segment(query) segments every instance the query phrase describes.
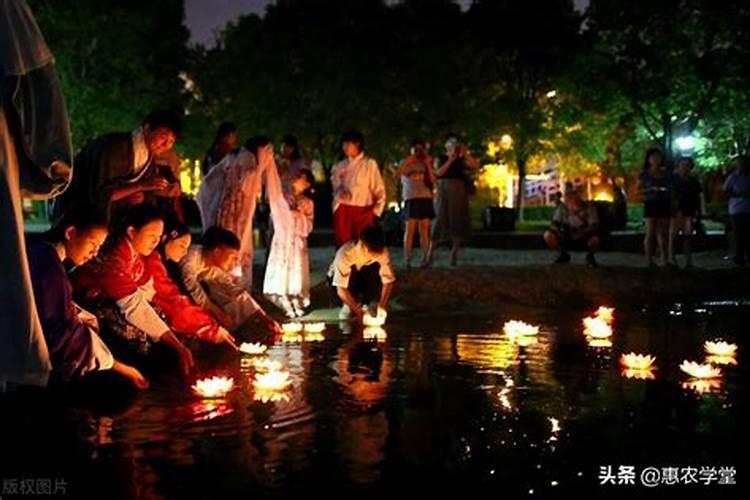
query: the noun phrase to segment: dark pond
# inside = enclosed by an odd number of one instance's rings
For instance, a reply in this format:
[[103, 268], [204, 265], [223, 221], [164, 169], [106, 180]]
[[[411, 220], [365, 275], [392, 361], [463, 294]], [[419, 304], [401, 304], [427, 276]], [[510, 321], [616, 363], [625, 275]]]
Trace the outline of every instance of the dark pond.
[[[109, 378], [67, 392], [33, 391], [0, 396], [2, 416], [0, 478], [21, 481], [24, 477], [63, 480], [68, 498], [256, 498], [266, 496], [370, 496], [400, 493], [488, 493], [497, 498], [543, 498], [585, 490], [597, 498], [614, 493], [638, 493], [644, 490], [633, 486], [600, 486], [600, 466], [635, 466], [636, 472], [645, 467], [736, 467], [738, 486], [713, 484], [711, 491], [731, 498], [742, 488], [743, 476], [738, 458], [745, 445], [746, 339], [750, 308], [746, 303], [677, 304], [662, 310], [616, 311], [611, 346], [592, 347], [582, 332], [582, 318], [592, 311], [526, 309], [499, 307], [494, 315], [391, 318], [385, 341], [364, 340], [361, 329], [344, 334], [338, 325], [328, 325], [322, 342], [280, 343], [266, 353], [289, 370], [294, 384], [275, 401], [258, 400], [252, 384], [254, 370], [237, 354], [207, 345], [198, 353], [198, 374], [232, 376], [237, 385], [225, 400], [200, 401], [172, 369], [151, 373], [152, 389], [136, 395]], [[704, 361], [704, 341], [719, 338], [739, 344], [736, 365], [722, 366], [724, 376], [708, 384], [687, 386], [688, 376], [678, 369], [682, 360]], [[654, 379], [626, 378], [619, 366], [620, 354], [632, 351], [656, 356]], [[503, 324], [513, 318], [541, 326], [536, 342], [521, 346], [503, 336]], [[679, 491], [680, 486], [661, 486], [662, 494]], [[692, 492], [710, 491], [707, 486], [692, 485]]]

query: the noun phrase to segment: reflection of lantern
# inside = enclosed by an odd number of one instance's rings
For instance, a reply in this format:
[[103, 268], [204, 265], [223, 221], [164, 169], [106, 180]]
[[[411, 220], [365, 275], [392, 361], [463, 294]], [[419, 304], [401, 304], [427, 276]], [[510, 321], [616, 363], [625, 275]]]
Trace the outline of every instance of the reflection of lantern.
[[281, 369], [282, 365], [280, 362], [266, 357], [253, 360], [253, 364], [254, 368], [258, 371], [277, 371]]
[[733, 357], [736, 355], [737, 348], [737, 344], [731, 344], [724, 341], [707, 341], [704, 343], [704, 347], [707, 354], [717, 356], [726, 357], [724, 356]]
[[281, 340], [285, 343], [298, 343], [302, 341], [302, 336], [300, 333], [296, 332], [287, 332], [283, 334], [282, 335]]
[[690, 390], [698, 394], [704, 394], [714, 392], [720, 389], [722, 384], [720, 379], [692, 379], [681, 384], [684, 389]]
[[539, 327], [522, 322], [524, 321], [508, 320], [504, 325], [503, 330], [506, 335], [512, 338], [522, 336], [533, 336], [539, 334]]
[[190, 421], [194, 423], [202, 422], [230, 414], [234, 411], [231, 407], [224, 403], [200, 401], [202, 402], [193, 402], [187, 409]]
[[324, 334], [320, 333], [305, 333], [304, 338], [305, 342], [319, 342], [325, 340]]
[[276, 390], [262, 389], [256, 389], [254, 395], [254, 399], [263, 403], [270, 402], [281, 402], [279, 401], [288, 402], [290, 399], [290, 395], [286, 392], [281, 392]]
[[696, 379], [712, 379], [721, 377], [722, 374], [720, 369], [708, 364], [701, 364], [689, 361], [684, 361], [680, 366], [681, 370]]
[[641, 369], [623, 368], [621, 372], [622, 376], [629, 379], [650, 380], [655, 380], [655, 375], [653, 369], [649, 368]]
[[366, 340], [383, 341], [386, 339], [387, 335], [386, 331], [382, 327], [378, 326], [368, 326], [363, 329], [363, 339]]
[[303, 330], [303, 326], [302, 323], [296, 322], [289, 322], [291, 323], [286, 323], [282, 325], [282, 329], [284, 333], [299, 333]]
[[734, 356], [727, 356], [711, 355], [706, 357], [706, 362], [713, 365], [728, 365], [737, 366], [737, 361]]
[[266, 373], [257, 373], [253, 382], [254, 387], [258, 390], [282, 390], [288, 387], [291, 383], [290, 375], [289, 372], [283, 371], [270, 371]]
[[325, 329], [325, 323], [321, 322], [317, 322], [315, 323], [305, 323], [304, 326], [304, 331], [307, 333], [322, 333]]
[[620, 359], [620, 364], [625, 368], [637, 370], [647, 370], [651, 369], [655, 359], [652, 355], [644, 355], [632, 353], [628, 354], [623, 354]]
[[233, 388], [234, 382], [232, 378], [215, 376], [209, 378], [197, 380], [195, 384], [192, 387], [196, 394], [204, 398], [222, 398]]
[[242, 353], [253, 355], [258, 355], [263, 354], [267, 350], [267, 346], [259, 343], [251, 343], [243, 342], [239, 348]]
[[597, 348], [608, 348], [613, 346], [612, 342], [605, 338], [603, 339], [591, 337], [587, 337], [587, 342], [590, 347]]

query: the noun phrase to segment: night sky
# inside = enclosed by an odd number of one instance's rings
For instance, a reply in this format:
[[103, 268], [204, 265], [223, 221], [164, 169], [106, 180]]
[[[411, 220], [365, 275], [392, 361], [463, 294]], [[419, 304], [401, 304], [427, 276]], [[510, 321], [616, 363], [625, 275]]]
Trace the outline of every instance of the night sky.
[[[192, 33], [192, 42], [207, 45], [213, 45], [214, 31], [223, 27], [226, 22], [242, 14], [249, 13], [263, 13], [266, 5], [274, 0], [186, 0], [186, 22]], [[576, 6], [582, 10], [587, 5], [589, 0], [575, 0]], [[470, 4], [471, 0], [459, 0], [465, 4]]]

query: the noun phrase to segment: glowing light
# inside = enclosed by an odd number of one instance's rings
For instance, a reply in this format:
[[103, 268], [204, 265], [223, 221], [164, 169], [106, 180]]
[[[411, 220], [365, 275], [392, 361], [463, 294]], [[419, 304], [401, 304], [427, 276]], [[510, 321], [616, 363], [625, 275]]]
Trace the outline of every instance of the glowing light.
[[303, 328], [303, 327], [302, 323], [296, 322], [289, 322], [291, 323], [286, 323], [282, 325], [282, 329], [284, 333], [298, 333], [302, 332]]
[[737, 345], [728, 343], [724, 341], [707, 341], [704, 343], [704, 347], [707, 354], [715, 356], [722, 356], [735, 357], [737, 349]]
[[536, 336], [520, 336], [512, 338], [511, 337], [511, 341], [521, 347], [527, 347], [538, 343], [538, 340]]
[[323, 341], [325, 340], [325, 336], [321, 333], [305, 333], [304, 337], [304, 341], [307, 342], [318, 342]]
[[652, 369], [652, 366], [655, 361], [655, 356], [630, 353], [628, 354], [623, 354], [620, 359], [620, 364], [625, 368], [636, 370], [648, 370]]
[[685, 360], [680, 366], [681, 370], [696, 379], [712, 379], [721, 377], [722, 373], [720, 369], [708, 364], [702, 364]]
[[292, 382], [290, 378], [290, 374], [286, 371], [275, 370], [264, 373], [257, 373], [253, 382], [253, 384], [256, 390], [267, 390], [278, 391], [286, 389]]
[[202, 422], [210, 420], [233, 413], [234, 410], [228, 405], [224, 403], [210, 402], [201, 401], [199, 402], [194, 402], [187, 407], [187, 411], [191, 422], [196, 423]]
[[262, 389], [256, 389], [254, 396], [254, 400], [265, 403], [270, 402], [287, 402], [291, 400], [290, 395], [286, 392], [276, 390]]
[[363, 340], [373, 340], [377, 342], [384, 341], [387, 337], [387, 332], [382, 327], [378, 326], [368, 326], [363, 329]]
[[317, 322], [315, 323], [305, 323], [304, 326], [304, 331], [307, 333], [322, 333], [325, 329], [325, 323], [323, 322]]
[[692, 379], [681, 384], [684, 389], [690, 390], [698, 394], [705, 394], [717, 391], [722, 388], [721, 379]]
[[613, 332], [611, 326], [605, 321], [599, 317], [587, 317], [583, 319], [584, 331], [586, 336], [596, 339], [605, 339], [611, 337]]
[[607, 348], [612, 347], [612, 343], [610, 340], [606, 339], [587, 337], [587, 342], [590, 347], [597, 348]]
[[515, 338], [522, 336], [533, 336], [539, 334], [539, 327], [521, 321], [513, 320], [509, 320], [504, 324], [503, 331], [508, 337]]
[[239, 348], [242, 353], [252, 355], [259, 355], [263, 354], [267, 350], [267, 346], [259, 343], [251, 343], [243, 342]]
[[301, 334], [299, 333], [284, 333], [281, 338], [282, 342], [287, 343], [299, 343], [301, 342], [303, 338]]
[[209, 378], [201, 379], [196, 381], [192, 388], [197, 395], [207, 399], [220, 398], [225, 397], [228, 392], [231, 391], [234, 386], [234, 379], [227, 377], [214, 376]]
[[711, 355], [706, 357], [706, 362], [715, 365], [728, 365], [735, 366], [738, 364], [736, 358], [733, 356], [725, 356]]
[[624, 368], [621, 372], [622, 376], [629, 379], [649, 380], [653, 380], [656, 378], [653, 369], [649, 368], [645, 369], [638, 369]]
[[595, 316], [600, 318], [609, 324], [611, 324], [614, 320], [614, 313], [615, 309], [610, 307], [600, 306], [595, 313]]
[[253, 359], [253, 365], [256, 370], [265, 372], [274, 371], [279, 371], [282, 367], [281, 362], [265, 357], [263, 358]]
[[556, 97], [557, 93], [557, 91], [555, 90], [551, 90], [546, 93], [546, 97], [550, 99]]
[[366, 312], [363, 318], [363, 324], [366, 326], [383, 326], [385, 323], [387, 317], [387, 313], [384, 308], [378, 307], [376, 315], [374, 316], [368, 312]]
[[691, 136], [681, 136], [683, 137], [678, 137], [675, 141], [678, 147], [682, 151], [689, 151], [694, 149], [696, 145], [696, 141], [695, 137]]
[[614, 200], [614, 196], [608, 191], [598, 191], [594, 196], [594, 200], [597, 201], [613, 202]]
[[553, 417], [547, 417], [550, 422], [552, 426], [551, 433], [556, 433], [560, 431], [559, 420]]

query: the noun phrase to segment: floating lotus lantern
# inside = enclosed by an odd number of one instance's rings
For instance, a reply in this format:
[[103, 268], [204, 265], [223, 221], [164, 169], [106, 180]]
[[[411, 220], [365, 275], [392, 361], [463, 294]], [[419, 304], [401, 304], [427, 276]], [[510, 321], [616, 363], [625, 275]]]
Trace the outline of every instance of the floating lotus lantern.
[[538, 340], [536, 336], [522, 335], [524, 336], [519, 336], [511, 339], [520, 347], [526, 347], [538, 343]]
[[302, 332], [303, 328], [302, 323], [298, 322], [289, 322], [291, 323], [286, 323], [282, 325], [282, 329], [284, 333], [291, 334], [298, 333]]
[[257, 373], [253, 382], [253, 384], [256, 390], [279, 391], [286, 389], [291, 383], [290, 375], [288, 371], [273, 370], [265, 373]]
[[620, 359], [620, 363], [625, 369], [640, 370], [651, 370], [655, 361], [654, 357], [650, 355], [635, 354], [631, 352], [631, 353], [622, 355]]
[[601, 338], [587, 337], [587, 342], [589, 347], [596, 348], [609, 348], [613, 346], [612, 342], [606, 338]]
[[196, 381], [192, 388], [196, 394], [206, 399], [222, 398], [226, 396], [229, 391], [231, 391], [234, 386], [234, 379], [227, 377], [215, 376], [213, 377], [201, 379]]
[[304, 329], [305, 333], [322, 333], [325, 329], [325, 323], [323, 322], [316, 322], [314, 323], [305, 323], [304, 325]]
[[722, 373], [720, 369], [715, 367], [710, 364], [702, 364], [686, 360], [680, 365], [680, 369], [695, 379], [715, 379], [721, 377]]
[[363, 319], [363, 324], [366, 326], [384, 326], [387, 317], [387, 313], [382, 307], [378, 307], [376, 315], [374, 316], [368, 312], [365, 313]]
[[585, 317], [583, 320], [584, 330], [584, 334], [595, 339], [605, 339], [612, 336], [612, 326], [599, 316], [595, 316], [593, 317]]
[[380, 326], [368, 326], [363, 329], [363, 339], [366, 340], [383, 341], [386, 339], [387, 335], [386, 331]]
[[282, 335], [281, 339], [283, 343], [298, 343], [302, 341], [302, 337], [303, 336], [298, 333], [286, 333]]
[[279, 402], [281, 401], [286, 402], [290, 400], [290, 395], [286, 392], [281, 392], [276, 390], [260, 389], [256, 389], [254, 395], [254, 399], [261, 402], [265, 403], [270, 402]]
[[539, 327], [521, 321], [513, 320], [509, 320], [504, 325], [503, 330], [506, 335], [512, 338], [515, 338], [523, 336], [533, 336], [539, 334]]
[[704, 347], [707, 354], [715, 356], [726, 357], [735, 357], [737, 349], [737, 345], [728, 343], [724, 341], [707, 341], [704, 343]]
[[261, 358], [253, 360], [253, 364], [254, 368], [258, 371], [267, 372], [274, 371], [278, 371], [282, 368], [282, 364], [278, 361], [267, 358]]
[[239, 349], [242, 353], [252, 355], [259, 355], [264, 354], [267, 349], [267, 346], [260, 343], [249, 343], [245, 342], [240, 345]]
[[319, 342], [325, 340], [324, 334], [316, 332], [312, 332], [314, 333], [305, 333], [304, 338], [305, 342]]
[[698, 394], [705, 394], [717, 391], [721, 388], [721, 379], [691, 379], [682, 383], [683, 388], [694, 392]]
[[622, 376], [629, 379], [649, 380], [653, 380], [656, 378], [653, 369], [650, 368], [646, 369], [641, 369], [623, 368], [621, 372]]
[[706, 357], [706, 362], [713, 365], [730, 365], [734, 366], [737, 365], [737, 359], [733, 356], [727, 356], [711, 355]]

